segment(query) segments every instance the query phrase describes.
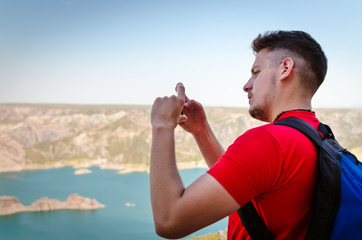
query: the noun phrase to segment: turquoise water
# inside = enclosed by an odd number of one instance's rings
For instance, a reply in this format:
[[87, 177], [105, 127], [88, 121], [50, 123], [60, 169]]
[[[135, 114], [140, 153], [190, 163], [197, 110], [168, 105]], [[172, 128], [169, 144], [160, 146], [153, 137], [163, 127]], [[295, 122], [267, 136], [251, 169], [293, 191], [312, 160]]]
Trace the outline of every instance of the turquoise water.
[[[97, 199], [100, 203], [105, 204], [106, 208], [90, 211], [74, 211], [66, 210], [42, 212], [22, 213], [6, 216], [0, 216], [0, 239], [22, 240], [26, 239], [33, 240], [47, 240], [51, 239], [74, 240], [78, 239], [101, 240], [121, 239], [128, 240], [144, 240], [163, 239], [155, 235], [149, 193], [149, 175], [145, 173], [138, 173], [120, 174], [112, 170], [101, 170], [97, 168], [91, 168], [93, 173], [82, 175], [74, 175], [74, 168], [67, 168], [9, 173], [0, 173], [0, 195], [16, 196], [24, 205], [28, 205], [40, 198], [45, 196], [63, 201], [72, 193], [77, 193], [82, 196]], [[185, 185], [190, 183], [205, 171], [205, 169], [190, 169], [181, 171], [181, 175]], [[189, 236], [184, 239], [226, 229], [226, 219]], [[125, 203], [133, 203], [135, 207], [126, 207]]]

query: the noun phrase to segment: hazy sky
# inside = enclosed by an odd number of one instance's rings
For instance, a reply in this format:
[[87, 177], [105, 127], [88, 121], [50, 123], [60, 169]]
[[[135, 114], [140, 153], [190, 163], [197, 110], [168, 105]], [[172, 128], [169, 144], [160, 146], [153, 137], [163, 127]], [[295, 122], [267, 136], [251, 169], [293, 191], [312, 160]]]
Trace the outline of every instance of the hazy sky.
[[270, 30], [303, 30], [309, 32], [322, 46], [329, 60], [329, 67], [326, 79], [313, 101], [313, 107], [362, 107], [362, 6], [361, 1], [306, 0], [302, 1], [262, 0], [255, 1], [199, 0], [125, 0], [114, 1], [69, 0], [0, 0], [0, 103], [65, 103], [88, 104], [144, 104], [151, 105], [156, 97], [173, 94], [174, 87], [178, 81], [184, 82], [188, 96], [198, 100], [207, 106], [248, 106], [246, 94], [241, 89], [250, 76], [250, 69], [254, 59], [250, 44], [258, 34]]

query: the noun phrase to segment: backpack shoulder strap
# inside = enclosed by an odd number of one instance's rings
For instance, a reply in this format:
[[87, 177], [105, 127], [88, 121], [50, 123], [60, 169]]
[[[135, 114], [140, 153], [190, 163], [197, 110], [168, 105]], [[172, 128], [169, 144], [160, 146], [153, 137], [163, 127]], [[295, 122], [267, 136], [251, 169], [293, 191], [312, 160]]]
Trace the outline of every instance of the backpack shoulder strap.
[[[290, 117], [279, 120], [273, 124], [277, 125], [283, 125], [288, 126], [294, 128], [298, 130], [308, 137], [314, 144], [320, 147], [322, 145], [323, 139], [323, 138], [316, 129], [315, 129], [309, 124], [303, 120], [295, 117]], [[325, 137], [331, 138], [333, 137], [334, 138], [333, 134], [328, 126], [323, 124], [319, 124], [319, 129]]]
[[248, 201], [245, 205], [240, 208], [237, 212], [241, 220], [242, 224], [245, 228], [250, 236], [253, 240], [271, 240], [273, 239], [271, 234], [264, 222], [259, 215], [251, 201]]

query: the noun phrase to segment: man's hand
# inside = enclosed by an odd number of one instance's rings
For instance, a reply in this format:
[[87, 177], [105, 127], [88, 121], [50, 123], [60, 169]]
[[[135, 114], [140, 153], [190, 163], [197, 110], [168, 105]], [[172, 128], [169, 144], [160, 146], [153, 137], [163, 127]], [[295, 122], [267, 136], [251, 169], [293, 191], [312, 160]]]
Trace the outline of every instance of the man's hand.
[[185, 88], [182, 83], [178, 83], [176, 86], [177, 95], [173, 95], [169, 97], [157, 98], [154, 103], [152, 108], [151, 115], [151, 121], [152, 127], [168, 127], [175, 128], [179, 122], [185, 121], [187, 117], [185, 115], [181, 115], [184, 106], [185, 100]]
[[184, 130], [190, 133], [195, 136], [198, 135], [199, 132], [203, 130], [207, 127], [207, 120], [205, 112], [202, 105], [198, 102], [194, 100], [190, 100], [186, 95], [185, 97], [186, 103], [185, 101], [183, 112], [187, 117], [188, 118], [184, 121], [180, 121], [179, 124]]

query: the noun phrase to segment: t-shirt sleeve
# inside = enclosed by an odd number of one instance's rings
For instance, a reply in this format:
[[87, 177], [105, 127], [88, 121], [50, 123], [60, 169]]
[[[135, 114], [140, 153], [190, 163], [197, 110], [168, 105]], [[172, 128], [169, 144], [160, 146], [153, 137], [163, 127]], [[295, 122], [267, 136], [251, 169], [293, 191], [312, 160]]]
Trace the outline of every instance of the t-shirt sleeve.
[[278, 182], [278, 177], [282, 175], [283, 167], [283, 156], [278, 144], [270, 133], [264, 127], [260, 127], [249, 130], [238, 138], [234, 142], [214, 166], [208, 170], [208, 173], [216, 179], [242, 207], [248, 201], [258, 196], [261, 197], [274, 189]]

